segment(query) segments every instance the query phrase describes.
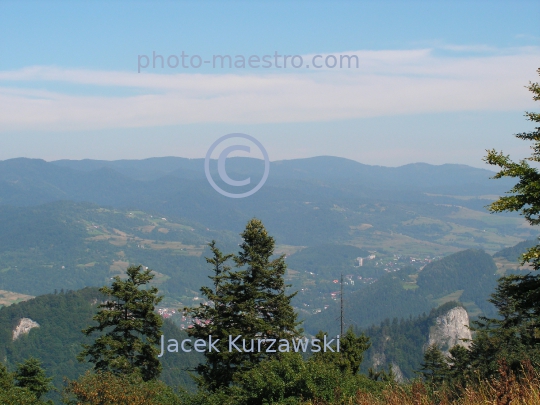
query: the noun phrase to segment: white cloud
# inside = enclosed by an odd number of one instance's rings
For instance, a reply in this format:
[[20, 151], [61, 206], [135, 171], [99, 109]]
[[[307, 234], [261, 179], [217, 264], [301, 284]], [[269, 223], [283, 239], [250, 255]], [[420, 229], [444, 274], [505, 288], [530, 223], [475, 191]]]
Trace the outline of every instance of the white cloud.
[[[540, 66], [540, 49], [531, 47], [511, 50], [490, 51], [489, 55], [461, 57], [446, 53], [441, 57], [432, 49], [396, 51], [356, 51], [347, 53], [358, 55], [360, 69], [331, 69], [311, 70], [285, 69], [278, 73], [255, 70], [239, 73], [228, 73], [217, 70], [212, 74], [187, 74], [165, 69], [166, 74], [156, 74], [149, 68], [143, 73], [65, 69], [56, 67], [31, 67], [15, 71], [0, 72], [0, 129], [5, 130], [80, 130], [128, 127], [145, 127], [206, 122], [248, 123], [309, 122], [391, 115], [452, 111], [520, 110], [531, 108], [531, 96], [523, 86], [538, 79], [536, 71]], [[89, 95], [89, 88], [110, 94], [101, 96]], [[306, 55], [303, 60], [309, 60], [312, 56]], [[459, 51], [465, 48], [455, 47]]]

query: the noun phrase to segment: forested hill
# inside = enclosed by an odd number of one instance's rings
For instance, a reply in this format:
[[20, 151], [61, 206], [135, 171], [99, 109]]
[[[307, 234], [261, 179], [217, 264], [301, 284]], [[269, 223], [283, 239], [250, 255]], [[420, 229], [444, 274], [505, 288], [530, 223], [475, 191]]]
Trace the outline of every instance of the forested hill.
[[156, 271], [154, 283], [169, 296], [180, 300], [187, 296], [192, 297], [207, 280], [206, 274], [201, 271], [206, 268], [205, 254], [206, 243], [215, 237], [223, 247], [237, 246], [235, 237], [226, 232], [211, 231], [200, 225], [187, 221], [181, 223], [162, 217], [139, 211], [130, 211], [101, 207], [89, 203], [56, 202], [32, 207], [0, 206], [0, 289], [34, 296], [53, 292], [62, 289], [80, 289], [87, 286], [100, 286], [108, 283], [111, 277], [123, 273], [129, 264], [143, 265]]
[[424, 357], [424, 353], [429, 340], [431, 328], [435, 325], [437, 317], [445, 315], [449, 310], [462, 306], [455, 302], [449, 302], [437, 308], [432, 309], [428, 314], [424, 313], [416, 317], [386, 319], [381, 323], [362, 330], [370, 338], [371, 346], [366, 353], [366, 359], [361, 366], [361, 371], [367, 373], [368, 369], [385, 370], [389, 366], [398, 367], [400, 372], [405, 379], [412, 379], [418, 377], [414, 372], [419, 370]]
[[[0, 227], [0, 290], [34, 296], [67, 289], [74, 290], [89, 286], [101, 286], [109, 283], [111, 277], [123, 273], [129, 264], [141, 264], [154, 270], [156, 276], [153, 282], [166, 297], [167, 306], [178, 307], [195, 303], [201, 286], [209, 283], [210, 269], [204, 257], [210, 255], [206, 243], [214, 238], [225, 253], [236, 252], [239, 236], [231, 231], [211, 229], [194, 221], [181, 220], [137, 210], [106, 208], [92, 204], [63, 201], [28, 207], [0, 206], [0, 220], [4, 226]], [[364, 224], [357, 232], [365, 233], [366, 243], [381, 243], [375, 253], [376, 259], [368, 260], [373, 248], [364, 247], [362, 240], [352, 239], [347, 244], [331, 243], [302, 246], [279, 245], [279, 253], [287, 253], [288, 275], [293, 291], [300, 291], [293, 304], [306, 320], [306, 329], [314, 334], [320, 329], [334, 331], [338, 314], [335, 298], [340, 274], [349, 276], [346, 287], [346, 322], [366, 327], [383, 319], [420, 314], [448, 300], [462, 300], [473, 317], [491, 309], [486, 302], [496, 279], [493, 259], [479, 250], [468, 250], [437, 261], [431, 256], [413, 264], [410, 257], [402, 254], [403, 245], [389, 245], [377, 227]], [[383, 218], [387, 210], [369, 211], [373, 224], [376, 217]], [[415, 241], [398, 236], [410, 248], [416, 246]], [[365, 259], [362, 267], [358, 267], [358, 256]], [[333, 212], [342, 213], [341, 209], [334, 208]], [[432, 244], [419, 246], [432, 248]]]
[[527, 240], [517, 244], [514, 246], [503, 249], [493, 255], [494, 258], [504, 258], [509, 261], [516, 262], [520, 260], [522, 255], [530, 248], [538, 244], [538, 240]]
[[[97, 288], [86, 288], [78, 291], [63, 291], [59, 293], [39, 296], [31, 300], [0, 309], [0, 358], [11, 370], [19, 363], [32, 356], [41, 360], [48, 374], [54, 377], [54, 383], [57, 388], [63, 387], [63, 378], [75, 379], [90, 367], [89, 362], [79, 363], [76, 358], [82, 349], [81, 343], [92, 343], [92, 338], [83, 336], [81, 330], [96, 323], [91, 319], [97, 311], [97, 306], [104, 298]], [[193, 386], [193, 382], [185, 370], [198, 364], [199, 360], [194, 353], [178, 353], [162, 357], [163, 370], [162, 379], [171, 386], [181, 385], [185, 387]], [[13, 342], [13, 331], [23, 317], [38, 323], [39, 327], [32, 328], [28, 334], [22, 334]], [[166, 321], [162, 330], [168, 338], [181, 339], [188, 336], [172, 323]]]
[[[409, 164], [399, 167], [390, 167], [366, 165], [349, 159], [329, 156], [319, 156], [310, 158], [275, 161], [271, 163], [272, 178], [280, 181], [289, 180], [310, 180], [337, 181], [377, 189], [404, 190], [408, 188], [425, 189], [434, 192], [445, 192], [453, 194], [457, 189], [472, 194], [479, 191], [485, 192], [497, 190], [503, 185], [486, 182], [493, 172], [464, 165], [455, 164], [433, 165], [422, 163]], [[189, 159], [177, 157], [162, 157], [139, 160], [120, 160], [114, 161], [92, 160], [62, 160], [50, 162], [49, 164], [66, 169], [89, 173], [105, 169], [114, 171], [134, 180], [151, 180], [167, 176], [173, 176], [186, 179], [204, 180], [204, 159]], [[229, 158], [227, 162], [228, 171], [237, 175], [252, 174], [262, 165], [262, 161], [249, 158]], [[473, 192], [474, 187], [480, 187], [481, 189]]]
[[[399, 318], [419, 315], [449, 301], [461, 301], [473, 317], [482, 314], [492, 315], [494, 310], [491, 304], [487, 302], [496, 285], [497, 275], [497, 267], [490, 255], [481, 250], [469, 249], [448, 256], [428, 264], [419, 271], [411, 267], [388, 273], [375, 282], [344, 296], [345, 308], [345, 323], [365, 328], [383, 321], [387, 318]], [[339, 305], [334, 305], [324, 311], [305, 320], [305, 329], [311, 333], [315, 333], [319, 330], [327, 330], [337, 334], [339, 323]]]
[[[494, 251], [523, 240], [522, 220], [518, 218], [504, 218], [496, 220], [483, 216], [485, 205], [495, 196], [503, 194], [511, 185], [507, 180], [491, 181], [492, 172], [461, 165], [440, 165], [415, 164], [394, 168], [364, 165], [350, 160], [331, 157], [272, 162], [268, 180], [264, 187], [248, 199], [231, 199], [221, 196], [207, 183], [202, 159], [158, 158], [135, 161], [69, 161], [47, 162], [35, 159], [13, 159], [0, 162], [0, 204], [21, 206], [40, 204], [60, 200], [85, 201], [110, 207], [151, 212], [169, 218], [194, 221], [208, 228], [240, 232], [243, 225], [252, 217], [260, 218], [280, 243], [303, 246], [358, 239], [367, 244], [375, 231], [394, 244], [403, 243], [401, 235], [429, 243], [460, 248], [479, 247]], [[250, 176], [255, 183], [262, 162], [252, 159], [233, 158], [226, 160], [229, 176], [240, 179]], [[449, 249], [439, 248], [445, 254]]]

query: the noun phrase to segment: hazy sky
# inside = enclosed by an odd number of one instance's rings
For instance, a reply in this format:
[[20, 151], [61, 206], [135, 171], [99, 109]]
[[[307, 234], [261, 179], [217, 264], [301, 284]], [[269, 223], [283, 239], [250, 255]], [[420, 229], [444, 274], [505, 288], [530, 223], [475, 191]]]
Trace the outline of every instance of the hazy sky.
[[[522, 117], [525, 110], [539, 111], [525, 87], [529, 81], [540, 81], [540, 1], [324, 1], [116, 2], [87, 1], [36, 2], [0, 1], [0, 160], [23, 156], [47, 159], [118, 159], [163, 156], [203, 157], [214, 140], [232, 131], [254, 135], [267, 149], [271, 160], [322, 155], [340, 156], [371, 164], [394, 166], [415, 162], [462, 163], [481, 167], [486, 148], [497, 148], [520, 158], [528, 153], [527, 145], [511, 136], [534, 127]], [[230, 55], [233, 63], [245, 60], [245, 67], [221, 68], [215, 55]], [[264, 55], [273, 65], [268, 68], [261, 66]], [[345, 54], [353, 63], [347, 68]], [[290, 55], [285, 68], [283, 55]]]

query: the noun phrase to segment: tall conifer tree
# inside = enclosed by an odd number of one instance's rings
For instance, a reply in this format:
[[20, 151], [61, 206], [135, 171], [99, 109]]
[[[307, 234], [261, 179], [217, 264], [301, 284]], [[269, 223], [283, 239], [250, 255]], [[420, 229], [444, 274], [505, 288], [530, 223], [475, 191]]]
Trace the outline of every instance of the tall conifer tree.
[[[266, 353], [267, 342], [261, 342], [267, 339], [290, 339], [299, 336], [297, 316], [291, 304], [291, 300], [295, 294], [286, 294], [286, 286], [284, 279], [286, 268], [284, 256], [273, 258], [275, 247], [275, 239], [268, 234], [260, 219], [251, 219], [241, 235], [243, 242], [237, 255], [223, 255], [215, 246], [215, 241], [210, 244], [213, 254], [207, 261], [214, 266], [214, 275], [210, 277], [214, 282], [214, 289], [202, 288], [202, 294], [213, 302], [191, 309], [185, 308], [188, 314], [196, 321], [193, 328], [189, 330], [190, 335], [199, 338], [211, 337], [220, 340], [216, 346], [221, 352], [205, 352], [206, 363], [199, 366], [198, 370], [201, 376], [199, 383], [207, 389], [214, 390], [231, 385], [236, 373], [247, 371], [266, 358], [279, 355], [279, 353]], [[235, 337], [241, 335], [237, 342], [242, 352], [235, 350], [229, 351], [229, 336]], [[224, 264], [229, 258], [233, 259], [236, 265], [233, 271]], [[246, 340], [246, 347], [242, 346], [242, 340]]]
[[152, 287], [144, 290], [139, 288], [150, 282], [154, 277], [149, 269], [143, 271], [141, 266], [132, 266], [127, 269], [128, 278], [123, 280], [116, 276], [111, 287], [104, 286], [100, 290], [107, 298], [106, 302], [99, 305], [100, 311], [92, 318], [99, 323], [82, 331], [88, 336], [95, 332], [105, 332], [91, 345], [83, 345], [84, 349], [78, 358], [82, 361], [88, 357], [90, 362], [94, 363], [95, 370], [112, 372], [116, 374], [125, 374], [138, 373], [146, 381], [157, 378], [161, 371], [161, 365], [157, 357], [159, 351], [157, 345], [161, 335], [162, 318], [155, 311], [155, 306], [162, 300], [162, 296], [157, 296], [158, 288]]
[[45, 371], [41, 366], [41, 362], [35, 358], [29, 358], [22, 363], [18, 364], [16, 372], [14, 373], [15, 385], [19, 387], [28, 389], [31, 392], [39, 399], [45, 394], [54, 389], [53, 385], [51, 383], [53, 379], [52, 377], [47, 377]]
[[[504, 358], [515, 371], [520, 372], [522, 359], [530, 359], [540, 367], [540, 274], [529, 273], [524, 275], [514, 274], [500, 278], [497, 288], [490, 301], [496, 306], [500, 317], [496, 319], [482, 318], [480, 322], [476, 322], [477, 336], [474, 340], [470, 356], [473, 364], [485, 377], [496, 373], [498, 368], [498, 360]], [[493, 212], [520, 212], [531, 225], [540, 225], [540, 172], [537, 165], [540, 161], [540, 129], [538, 125], [534, 131], [514, 135], [519, 139], [531, 142], [532, 155], [517, 162], [513, 162], [508, 155], [490, 149], [484, 161], [501, 169], [493, 178], [509, 177], [519, 179], [516, 185], [509, 191], [507, 196], [502, 196], [488, 207]], [[523, 255], [521, 264], [530, 263], [534, 270], [540, 270], [540, 245], [535, 245]], [[540, 83], [530, 83], [528, 89], [532, 92], [534, 101], [540, 101]], [[525, 115], [529, 121], [540, 123], [540, 113], [526, 112]]]

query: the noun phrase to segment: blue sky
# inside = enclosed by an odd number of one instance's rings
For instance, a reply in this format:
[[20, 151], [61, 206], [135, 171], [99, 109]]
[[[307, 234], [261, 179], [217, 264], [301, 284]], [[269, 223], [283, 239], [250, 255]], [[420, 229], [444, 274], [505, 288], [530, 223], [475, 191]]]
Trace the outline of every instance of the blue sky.
[[[59, 2], [3, 1], [0, 9], [0, 160], [22, 156], [48, 159], [114, 159], [168, 156], [203, 157], [214, 140], [229, 132], [246, 132], [263, 142], [273, 160], [322, 155], [342, 156], [365, 163], [392, 166], [421, 161], [435, 164], [460, 163], [481, 167], [484, 150], [493, 147], [520, 157], [528, 153], [527, 145], [513, 138], [511, 134], [533, 128], [523, 117], [523, 110], [538, 110], [524, 86], [530, 81], [537, 81], [540, 59], [540, 1], [363, 1], [137, 2], [65, 1]], [[308, 62], [318, 53], [322, 58], [353, 54], [359, 59], [359, 69], [260, 69], [162, 68], [137, 70], [138, 56], [155, 53], [165, 56], [185, 54], [210, 59], [215, 55], [298, 55]]]

